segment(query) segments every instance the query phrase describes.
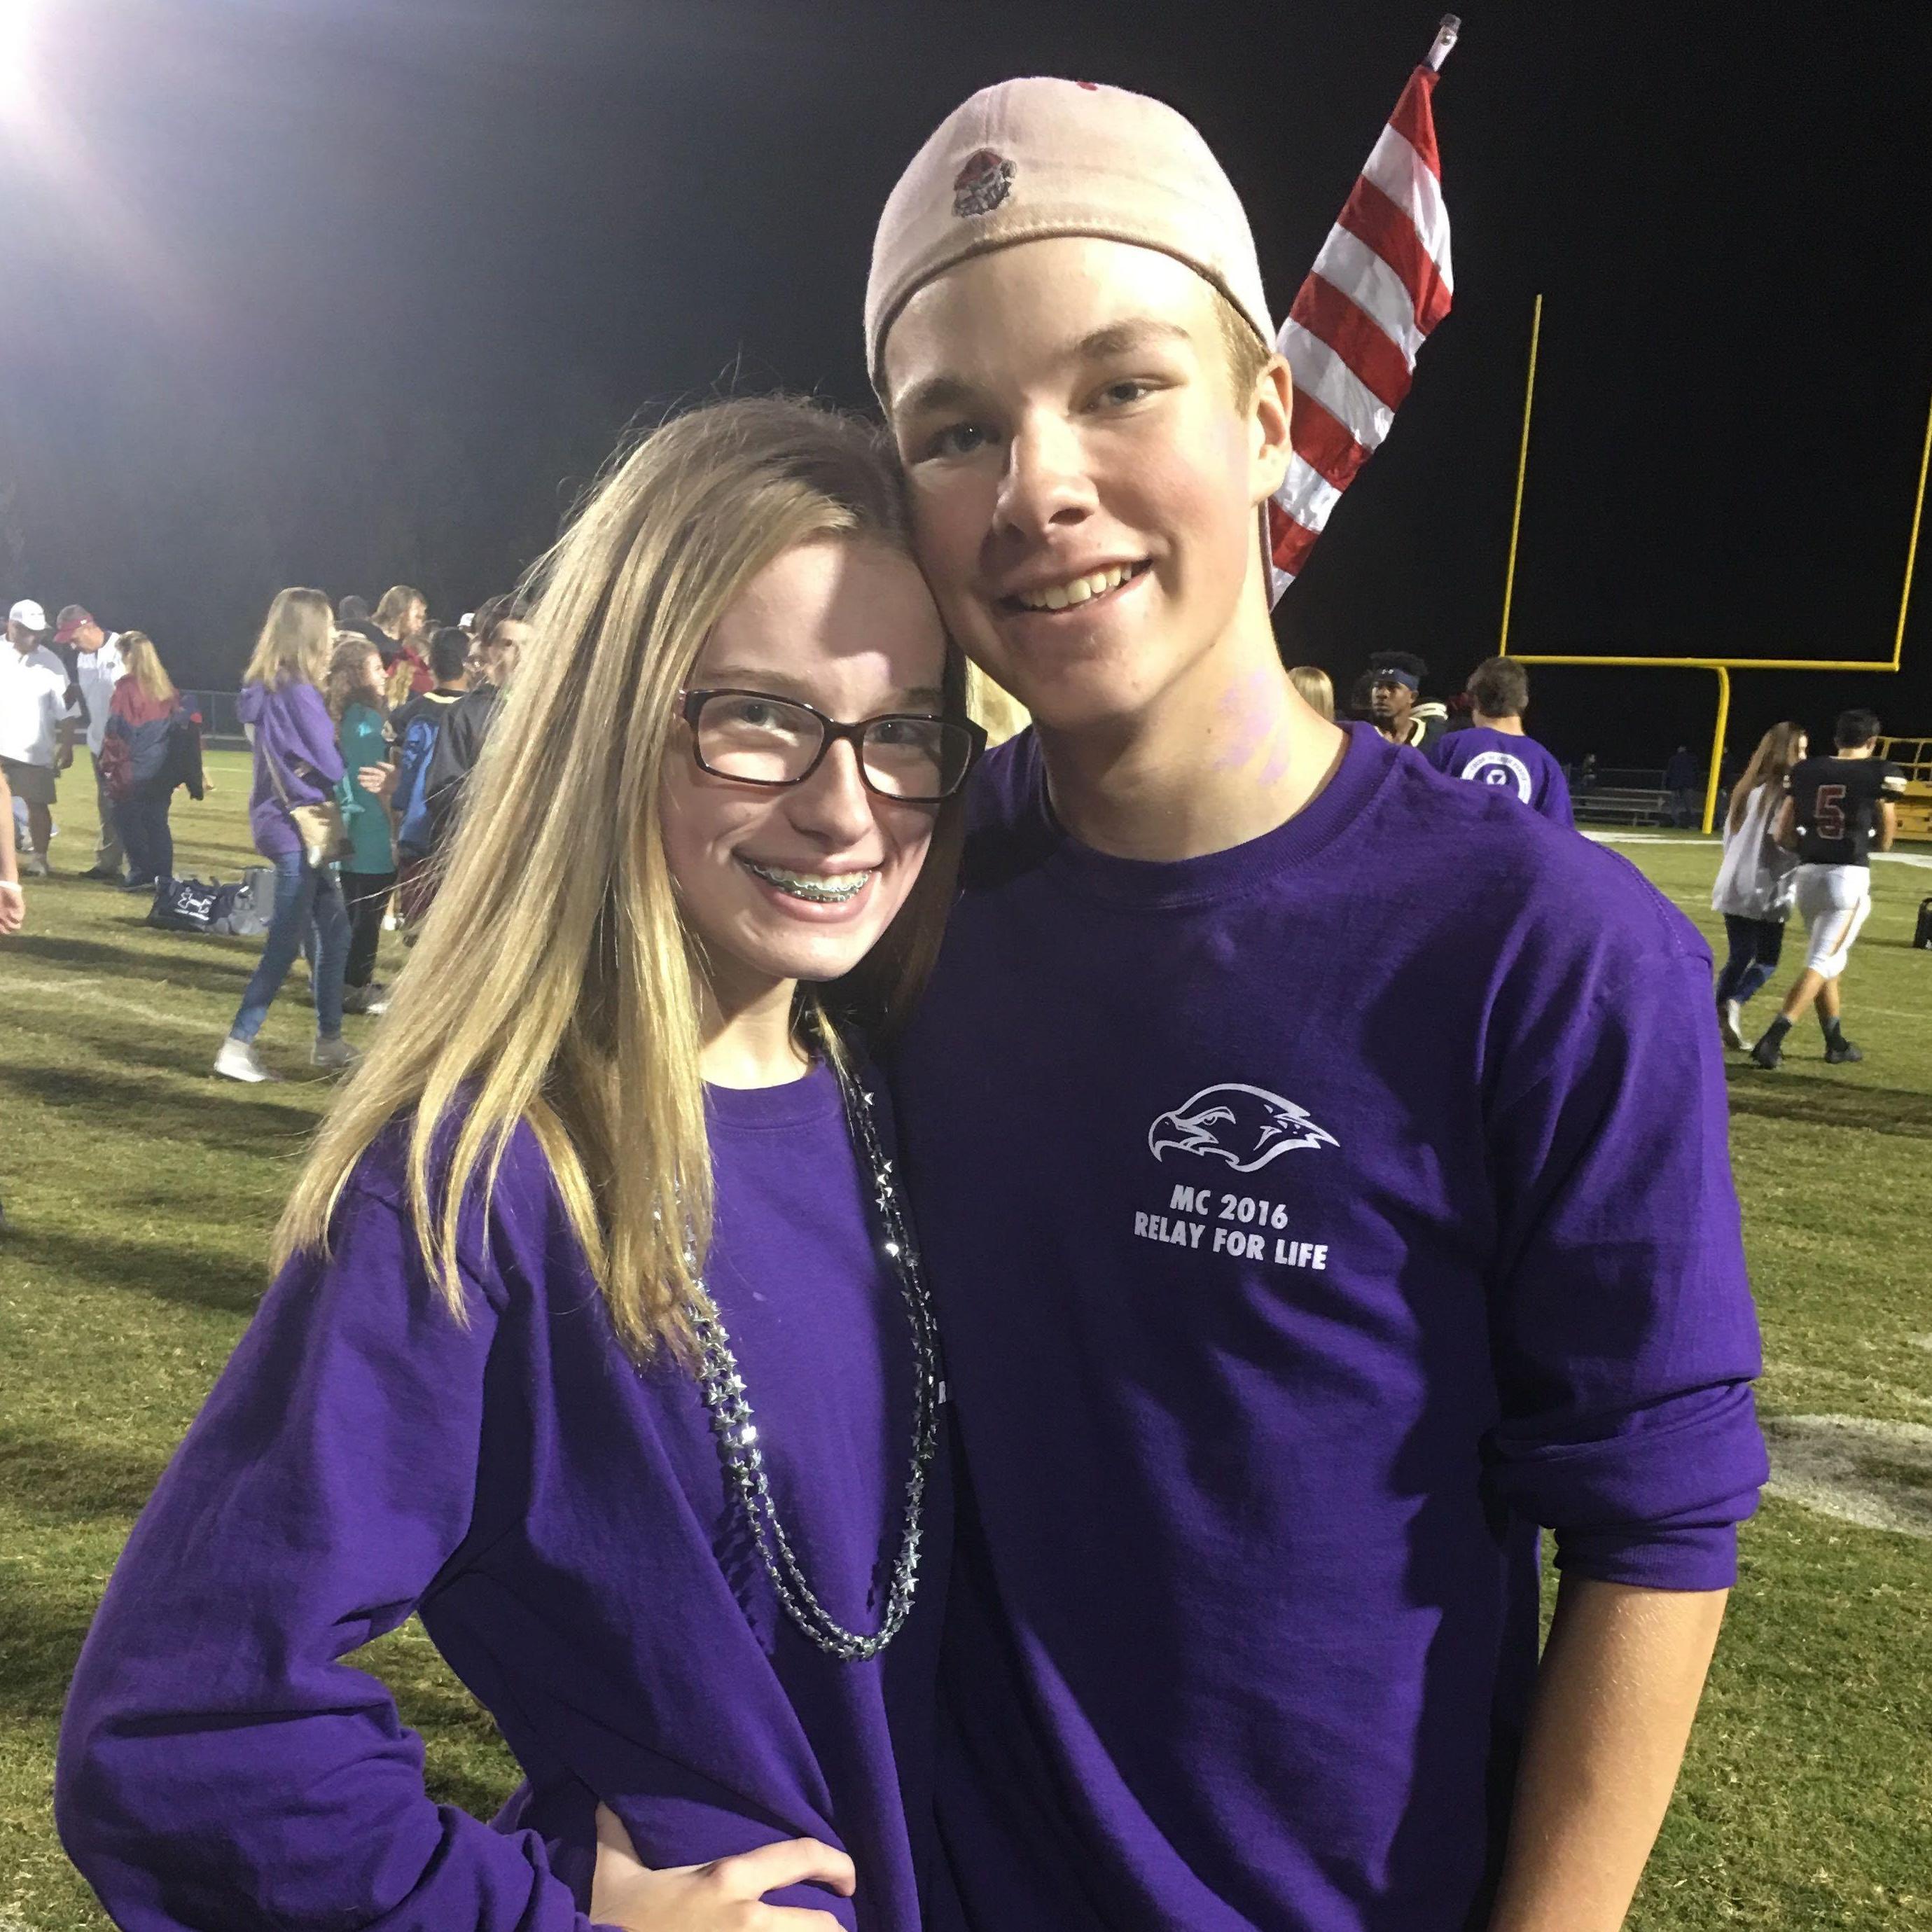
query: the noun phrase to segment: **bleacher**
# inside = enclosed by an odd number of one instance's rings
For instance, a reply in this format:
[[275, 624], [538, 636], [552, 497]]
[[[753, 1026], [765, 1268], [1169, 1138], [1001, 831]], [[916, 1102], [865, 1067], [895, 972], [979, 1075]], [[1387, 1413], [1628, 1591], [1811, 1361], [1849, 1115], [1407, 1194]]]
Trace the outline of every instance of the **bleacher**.
[[1589, 789], [1583, 789], [1580, 767], [1571, 766], [1565, 772], [1571, 789], [1574, 816], [1579, 822], [1630, 826], [1670, 826], [1675, 815], [1676, 800], [1672, 794], [1664, 788], [1662, 770], [1600, 769]]

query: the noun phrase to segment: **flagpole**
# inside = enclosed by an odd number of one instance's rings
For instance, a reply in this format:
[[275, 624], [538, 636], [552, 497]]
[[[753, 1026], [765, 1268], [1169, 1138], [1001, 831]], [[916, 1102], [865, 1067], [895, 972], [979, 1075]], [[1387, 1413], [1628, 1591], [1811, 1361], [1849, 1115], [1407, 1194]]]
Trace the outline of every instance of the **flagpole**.
[[1498, 655], [1507, 656], [1521, 514], [1525, 490], [1534, 385], [1538, 359], [1542, 293], [1534, 297], [1520, 448], [1518, 473], [1512, 515]]
[[1439, 71], [1448, 55], [1456, 44], [1462, 24], [1459, 16], [1452, 14], [1442, 16], [1436, 36], [1424, 63], [1432, 71]]

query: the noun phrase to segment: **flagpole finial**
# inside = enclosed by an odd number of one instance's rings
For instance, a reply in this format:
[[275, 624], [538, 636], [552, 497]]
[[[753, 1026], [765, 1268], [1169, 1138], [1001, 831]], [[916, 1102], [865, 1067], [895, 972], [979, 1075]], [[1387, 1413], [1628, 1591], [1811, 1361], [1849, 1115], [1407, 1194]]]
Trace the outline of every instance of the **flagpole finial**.
[[1459, 16], [1451, 14], [1442, 16], [1436, 38], [1424, 63], [1432, 70], [1439, 71], [1447, 56], [1455, 44], [1460, 31], [1461, 22]]

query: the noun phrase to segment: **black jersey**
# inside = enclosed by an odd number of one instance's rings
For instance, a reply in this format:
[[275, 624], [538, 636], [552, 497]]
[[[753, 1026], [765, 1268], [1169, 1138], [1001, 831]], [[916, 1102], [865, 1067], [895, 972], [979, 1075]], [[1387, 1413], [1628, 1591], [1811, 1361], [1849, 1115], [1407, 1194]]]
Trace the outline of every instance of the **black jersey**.
[[1904, 790], [1904, 776], [1898, 766], [1880, 759], [1819, 757], [1804, 759], [1792, 770], [1788, 784], [1795, 805], [1800, 862], [1808, 865], [1866, 865], [1882, 800], [1897, 798]]

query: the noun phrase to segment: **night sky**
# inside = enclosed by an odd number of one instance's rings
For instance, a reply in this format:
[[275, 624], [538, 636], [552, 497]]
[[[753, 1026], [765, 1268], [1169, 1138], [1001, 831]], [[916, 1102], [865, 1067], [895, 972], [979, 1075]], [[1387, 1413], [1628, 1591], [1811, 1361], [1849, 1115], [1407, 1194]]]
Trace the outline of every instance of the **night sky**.
[[[1112, 7], [495, 0], [206, 0], [112, 8], [43, 0], [25, 82], [0, 81], [0, 590], [150, 631], [181, 682], [231, 689], [268, 597], [289, 582], [368, 595], [409, 580], [448, 619], [513, 580], [630, 424], [705, 394], [784, 386], [867, 404], [858, 322], [872, 222], [898, 171], [940, 117], [977, 86], [1019, 72], [1056, 72], [1160, 93], [1202, 128], [1247, 201], [1276, 312], [1284, 311], [1436, 20], [1440, 4]], [[1286, 652], [1349, 680], [1376, 646], [1420, 650], [1444, 694], [1495, 646], [1532, 295], [1547, 298], [1513, 642], [1519, 650], [1888, 656], [1932, 374], [1932, 178], [1923, 152], [1932, 94], [1932, 11], [1915, 6], [1589, 8], [1468, 3], [1437, 100], [1458, 290], [1388, 442], [1348, 496], [1278, 618]], [[1677, 739], [1708, 736], [1708, 676], [1546, 670], [1532, 725], [1564, 756], [1658, 764]], [[1892, 728], [1932, 734], [1932, 534], [1901, 678], [1754, 676], [1738, 680], [1734, 743], [1787, 714], [1823, 730], [1844, 704], [1870, 702]]]

